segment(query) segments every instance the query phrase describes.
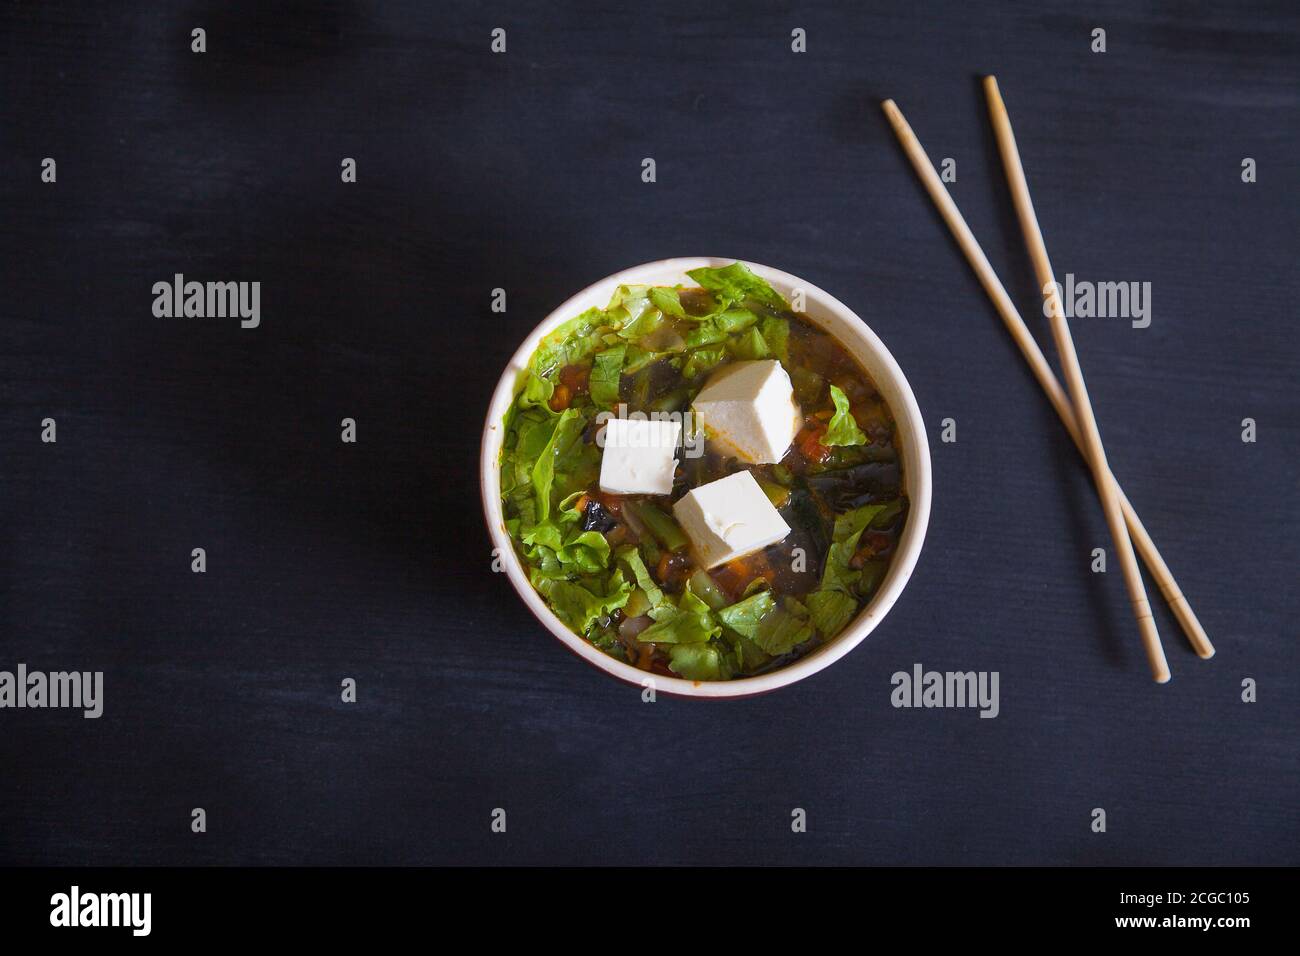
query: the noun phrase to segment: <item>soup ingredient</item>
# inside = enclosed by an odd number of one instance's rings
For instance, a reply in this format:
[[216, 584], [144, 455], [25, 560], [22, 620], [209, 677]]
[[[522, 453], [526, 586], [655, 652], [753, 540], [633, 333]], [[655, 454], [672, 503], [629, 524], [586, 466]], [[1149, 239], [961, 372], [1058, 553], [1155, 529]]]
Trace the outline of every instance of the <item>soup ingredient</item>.
[[592, 497], [579, 510], [583, 516], [582, 523], [582, 530], [589, 531], [608, 532], [614, 530], [617, 526], [617, 521], [607, 508]]
[[794, 400], [791, 379], [778, 360], [735, 361], [714, 372], [696, 397], [692, 407], [705, 429], [707, 438], [716, 448], [751, 464], [775, 464], [783, 458], [801, 425], [802, 415]]
[[807, 597], [807, 604], [814, 623], [819, 630], [838, 631], [846, 625], [856, 611], [858, 596], [872, 593], [879, 583], [875, 569], [867, 569], [864, 562], [855, 560], [863, 536], [878, 522], [882, 528], [895, 519], [897, 512], [891, 504], [872, 504], [859, 507], [838, 516], [835, 521], [832, 544], [827, 555], [819, 588]]
[[831, 509], [838, 513], [870, 503], [896, 499], [901, 480], [900, 468], [897, 462], [868, 462], [810, 475], [806, 478], [807, 485], [824, 499]]
[[635, 516], [659, 545], [671, 552], [681, 550], [687, 547], [688, 541], [676, 521], [649, 501], [628, 501], [624, 507]]
[[626, 346], [621, 345], [608, 349], [596, 355], [589, 373], [588, 385], [592, 400], [598, 406], [604, 409], [611, 408], [618, 403], [620, 379], [626, 352]]
[[709, 569], [781, 541], [791, 531], [752, 474], [747, 471], [740, 471], [689, 491], [673, 507], [674, 514], [689, 538], [703, 567]]
[[699, 268], [688, 273], [701, 287], [734, 302], [741, 302], [747, 299], [760, 303], [773, 309], [784, 310], [790, 308], [784, 299], [765, 280], [751, 272], [743, 263], [737, 262], [722, 268]]
[[614, 494], [641, 494], [664, 495], [671, 493], [677, 461], [675, 455], [681, 432], [681, 423], [676, 421], [610, 418], [605, 427], [599, 486], [601, 491]]
[[793, 610], [779, 604], [770, 590], [763, 590], [719, 612], [718, 616], [724, 625], [752, 642], [767, 655], [776, 656], [787, 653], [813, 636], [813, 626], [809, 623], [806, 610], [792, 600], [786, 602]]
[[839, 387], [831, 384], [830, 392], [835, 409], [821, 442], [826, 446], [854, 446], [866, 443], [867, 437], [857, 424], [851, 412], [849, 399]]

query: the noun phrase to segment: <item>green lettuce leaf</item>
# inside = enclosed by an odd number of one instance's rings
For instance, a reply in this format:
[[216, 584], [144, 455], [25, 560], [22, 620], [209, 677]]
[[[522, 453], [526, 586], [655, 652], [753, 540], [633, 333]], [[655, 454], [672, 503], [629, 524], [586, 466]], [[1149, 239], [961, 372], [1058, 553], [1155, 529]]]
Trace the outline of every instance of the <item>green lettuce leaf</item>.
[[763, 590], [741, 601], [720, 610], [718, 616], [722, 623], [743, 636], [752, 640], [757, 636], [761, 620], [775, 608], [775, 600], [770, 591]]
[[507, 437], [501, 460], [501, 482], [503, 495], [513, 507], [522, 527], [526, 529], [536, 522], [536, 509], [532, 480], [532, 468], [554, 432], [556, 417], [548, 410], [530, 408], [522, 411], [513, 409], [507, 424]]
[[535, 515], [537, 523], [545, 522], [550, 515], [552, 485], [554, 480], [557, 460], [568, 453], [574, 441], [580, 440], [581, 433], [585, 426], [585, 420], [578, 410], [569, 407], [558, 417], [546, 443], [536, 458], [531, 471], [531, 479], [535, 495], [536, 509]]
[[603, 572], [608, 566], [610, 551], [608, 543], [600, 532], [582, 530], [580, 526], [582, 516], [574, 506], [581, 493], [577, 492], [564, 499], [546, 520], [518, 533], [522, 551], [529, 564], [547, 577], [556, 578]]
[[836, 517], [831, 544], [824, 564], [820, 590], [838, 590], [853, 597], [861, 577], [861, 570], [852, 568], [850, 563], [857, 549], [861, 535], [872, 519], [885, 508], [883, 504], [872, 504], [859, 507]]
[[837, 516], [834, 525], [832, 540], [836, 542], [843, 542], [852, 537], [855, 548], [860, 533], [864, 530], [878, 517], [887, 512], [897, 512], [893, 502], [863, 505]]
[[743, 330], [757, 321], [757, 316], [752, 311], [742, 308], [729, 308], [700, 322], [685, 335], [685, 342], [688, 349], [723, 342], [733, 333]]
[[766, 653], [753, 641], [733, 631], [725, 631], [724, 636], [731, 643], [737, 670], [746, 673], [752, 672], [770, 663], [772, 657]]
[[687, 274], [702, 287], [711, 290], [736, 302], [749, 298], [781, 311], [789, 310], [788, 303], [764, 280], [752, 273], [744, 264], [737, 262], [721, 268], [701, 268], [690, 270]]
[[631, 580], [645, 595], [651, 609], [658, 609], [666, 605], [671, 606], [664, 594], [651, 576], [637, 547], [630, 545], [626, 545], [617, 550], [616, 557], [630, 572], [632, 576]]
[[651, 288], [649, 294], [650, 302], [663, 313], [676, 317], [685, 317], [686, 313], [681, 303], [678, 292], [674, 289], [656, 286]]
[[764, 316], [760, 322], [759, 329], [766, 344], [770, 350], [784, 365], [788, 362], [789, 323], [786, 319], [775, 316]]
[[670, 669], [679, 676], [688, 680], [709, 681], [724, 679], [725, 674], [723, 657], [720, 651], [711, 643], [672, 644], [668, 649]]
[[554, 384], [548, 380], [540, 377], [534, 370], [530, 369], [525, 372], [524, 386], [517, 398], [517, 404], [520, 409], [540, 408], [549, 413], [551, 412], [549, 404], [554, 392]]
[[757, 327], [752, 326], [743, 333], [729, 342], [730, 351], [738, 360], [758, 360], [768, 358], [771, 353], [763, 336]]
[[681, 594], [675, 613], [664, 616], [638, 635], [638, 641], [660, 644], [691, 644], [710, 640], [721, 633], [721, 628], [714, 620], [708, 605], [688, 587]]
[[623, 329], [636, 322], [650, 307], [650, 295], [651, 287], [644, 285], [626, 285], [618, 287], [604, 311], [608, 324], [619, 329]]
[[807, 619], [792, 612], [784, 607], [779, 606], [772, 609], [763, 619], [753, 640], [763, 651], [772, 656], [779, 656], [787, 653], [813, 637], [813, 628]]
[[[787, 653], [813, 636], [812, 628], [804, 617], [779, 605], [770, 591], [763, 590], [718, 612], [718, 618], [729, 628], [752, 643], [767, 655], [777, 656]], [[793, 608], [802, 610], [802, 606], [792, 601]]]
[[830, 385], [830, 392], [836, 410], [829, 423], [825, 435], [819, 440], [828, 447], [861, 445], [866, 443], [866, 436], [859, 428], [851, 413], [849, 401], [843, 391], [834, 385]]
[[806, 603], [810, 613], [812, 623], [823, 637], [829, 638], [839, 633], [849, 622], [857, 611], [858, 603], [855, 598], [838, 590], [820, 590], [806, 596]]
[[589, 388], [593, 402], [603, 409], [613, 408], [618, 402], [622, 368], [627, 347], [621, 345], [598, 353], [595, 357], [589, 380]]
[[588, 356], [604, 343], [599, 330], [608, 322], [605, 313], [601, 310], [593, 307], [563, 324], [543, 338], [529, 365], [538, 375], [548, 378], [563, 367], [580, 361]]
[[533, 585], [547, 600], [559, 618], [578, 633], [585, 633], [592, 624], [625, 605], [632, 592], [632, 587], [619, 572], [612, 573], [606, 582], [595, 576], [583, 583], [546, 578], [535, 571], [529, 575]]
[[689, 353], [687, 360], [682, 372], [683, 378], [689, 381], [720, 364], [726, 356], [726, 349], [720, 345], [714, 345], [695, 349]]
[[610, 551], [609, 545], [605, 537], [599, 532], [592, 530], [578, 532], [557, 550], [556, 556], [562, 566], [577, 573], [597, 573], [607, 568]]
[[655, 309], [649, 309], [644, 312], [636, 319], [618, 331], [618, 337], [630, 342], [637, 343], [647, 338], [663, 324], [663, 314]]
[[824, 637], [830, 637], [842, 630], [859, 608], [857, 597], [863, 578], [863, 569], [853, 569], [850, 564], [862, 534], [875, 518], [893, 508], [892, 503], [864, 505], [836, 517], [830, 546], [825, 561], [819, 589], [808, 596], [806, 602], [814, 625]]

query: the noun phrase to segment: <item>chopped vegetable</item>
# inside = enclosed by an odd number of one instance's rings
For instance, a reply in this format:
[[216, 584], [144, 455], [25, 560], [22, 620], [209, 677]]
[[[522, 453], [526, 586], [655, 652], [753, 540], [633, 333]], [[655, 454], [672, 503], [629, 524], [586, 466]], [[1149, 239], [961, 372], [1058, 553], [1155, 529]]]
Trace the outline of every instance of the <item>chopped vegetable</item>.
[[702, 287], [725, 296], [736, 302], [751, 299], [776, 309], [786, 311], [789, 307], [785, 299], [773, 290], [769, 284], [754, 274], [740, 262], [721, 268], [697, 268], [686, 273]]
[[601, 352], [595, 358], [590, 377], [590, 393], [593, 401], [601, 408], [610, 409], [618, 403], [622, 368], [627, 346], [621, 345]]
[[671, 551], [677, 551], [687, 547], [688, 541], [685, 534], [675, 520], [648, 501], [629, 502], [625, 506], [634, 509], [637, 516], [663, 547]]
[[716, 611], [727, 605], [728, 601], [726, 596], [713, 580], [706, 570], [699, 569], [690, 577], [690, 587], [708, 604], [711, 609]]
[[720, 634], [720, 628], [715, 621], [709, 607], [688, 588], [683, 592], [676, 608], [638, 636], [638, 641], [663, 644], [685, 644], [707, 641]]
[[858, 427], [856, 421], [851, 413], [849, 400], [839, 387], [831, 384], [830, 393], [835, 407], [835, 411], [829, 422], [825, 435], [821, 440], [826, 446], [847, 446], [860, 445], [866, 442], [866, 436]]
[[757, 483], [774, 506], [779, 509], [785, 506], [790, 497], [791, 489], [775, 482], [760, 478]]
[[649, 296], [650, 300], [662, 313], [676, 317], [685, 317], [686, 314], [681, 303], [680, 298], [676, 290], [665, 287], [652, 287]]

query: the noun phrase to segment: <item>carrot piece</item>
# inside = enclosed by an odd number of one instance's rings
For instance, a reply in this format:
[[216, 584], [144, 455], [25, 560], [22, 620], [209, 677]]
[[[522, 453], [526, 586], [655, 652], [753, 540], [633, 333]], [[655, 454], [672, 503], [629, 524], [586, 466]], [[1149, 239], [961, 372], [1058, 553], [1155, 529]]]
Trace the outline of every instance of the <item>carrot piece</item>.
[[825, 425], [808, 426], [797, 435], [795, 442], [801, 455], [809, 462], [818, 463], [824, 460], [830, 453], [830, 449], [820, 441], [826, 430]]
[[733, 560], [710, 572], [715, 582], [733, 599], [738, 598], [753, 581], [760, 578], [770, 583], [775, 579], [775, 573], [762, 554], [758, 553]]
[[568, 408], [571, 401], [571, 391], [567, 386], [561, 383], [555, 387], [553, 394], [548, 404], [552, 411], [561, 412]]

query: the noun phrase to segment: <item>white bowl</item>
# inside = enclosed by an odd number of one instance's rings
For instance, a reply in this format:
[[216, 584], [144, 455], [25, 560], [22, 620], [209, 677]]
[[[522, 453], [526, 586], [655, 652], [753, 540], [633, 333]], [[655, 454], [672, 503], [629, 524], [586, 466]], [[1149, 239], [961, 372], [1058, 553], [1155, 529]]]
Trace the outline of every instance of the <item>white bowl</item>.
[[877, 336], [852, 310], [818, 287], [785, 272], [754, 263], [744, 263], [789, 299], [802, 289], [805, 314], [845, 346], [868, 373], [892, 412], [901, 438], [904, 488], [910, 502], [904, 530], [885, 578], [873, 598], [839, 635], [790, 665], [769, 673], [727, 681], [705, 682], [653, 675], [605, 654], [562, 624], [531, 585], [505, 528], [499, 486], [499, 461], [504, 436], [503, 419], [512, 403], [519, 378], [541, 339], [562, 323], [593, 306], [603, 308], [620, 284], [674, 285], [687, 282], [686, 271], [705, 266], [724, 266], [736, 259], [705, 257], [669, 259], [635, 266], [596, 282], [557, 307], [528, 335], [513, 356], [490, 400], [481, 448], [481, 490], [489, 534], [509, 580], [531, 612], [563, 645], [604, 672], [635, 685], [652, 678], [656, 692], [703, 698], [735, 698], [768, 692], [806, 678], [840, 659], [872, 632], [896, 601], [915, 568], [928, 525], [932, 484], [931, 465], [924, 423], [914, 395], [901, 369]]

